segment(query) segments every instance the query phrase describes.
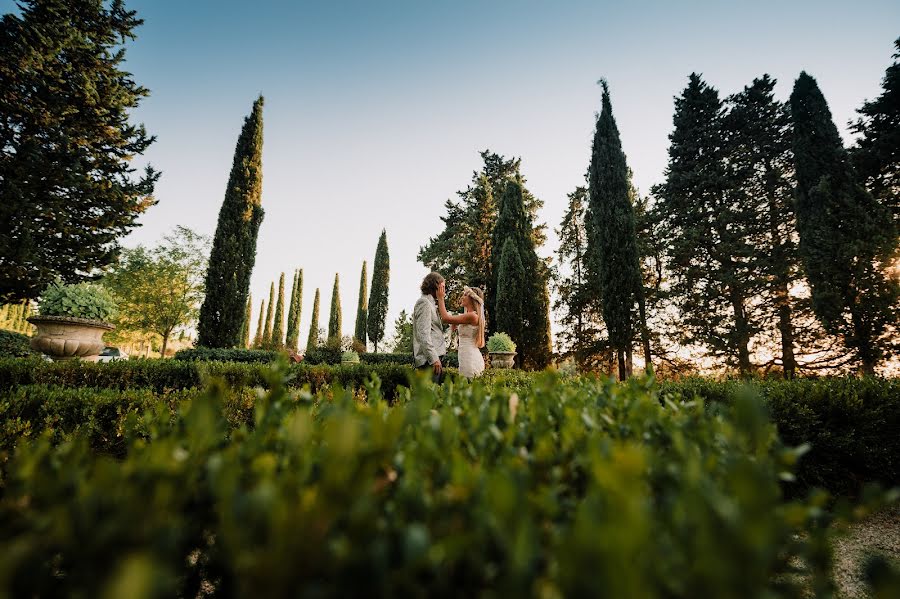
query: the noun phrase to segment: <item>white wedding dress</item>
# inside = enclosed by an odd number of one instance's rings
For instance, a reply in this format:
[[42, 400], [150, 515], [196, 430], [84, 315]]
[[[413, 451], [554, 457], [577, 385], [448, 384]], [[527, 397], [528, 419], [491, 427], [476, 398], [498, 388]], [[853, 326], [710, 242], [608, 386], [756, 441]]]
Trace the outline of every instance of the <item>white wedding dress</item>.
[[459, 372], [468, 379], [472, 379], [480, 375], [485, 369], [484, 359], [480, 350], [476, 345], [477, 327], [478, 326], [463, 324], [458, 326], [458, 346]]

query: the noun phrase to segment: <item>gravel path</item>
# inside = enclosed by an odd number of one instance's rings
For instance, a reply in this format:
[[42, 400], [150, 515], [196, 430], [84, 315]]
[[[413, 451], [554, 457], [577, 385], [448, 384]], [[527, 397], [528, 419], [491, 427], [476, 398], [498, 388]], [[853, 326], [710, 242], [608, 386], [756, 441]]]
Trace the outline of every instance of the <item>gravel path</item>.
[[835, 547], [834, 579], [838, 589], [839, 596], [846, 599], [870, 597], [864, 579], [863, 569], [867, 556], [877, 552], [900, 565], [900, 505], [896, 505], [871, 516], [863, 521], [851, 526], [847, 534], [836, 540]]

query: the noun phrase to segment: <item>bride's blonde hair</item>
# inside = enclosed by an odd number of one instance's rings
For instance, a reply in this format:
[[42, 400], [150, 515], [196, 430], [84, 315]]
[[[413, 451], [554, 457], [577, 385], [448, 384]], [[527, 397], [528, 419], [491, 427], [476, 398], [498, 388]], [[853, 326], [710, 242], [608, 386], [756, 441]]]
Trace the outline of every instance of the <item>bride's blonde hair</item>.
[[485, 344], [485, 331], [486, 325], [484, 307], [484, 292], [479, 288], [464, 287], [463, 295], [469, 297], [477, 306], [478, 321], [476, 339], [476, 347], [483, 348]]

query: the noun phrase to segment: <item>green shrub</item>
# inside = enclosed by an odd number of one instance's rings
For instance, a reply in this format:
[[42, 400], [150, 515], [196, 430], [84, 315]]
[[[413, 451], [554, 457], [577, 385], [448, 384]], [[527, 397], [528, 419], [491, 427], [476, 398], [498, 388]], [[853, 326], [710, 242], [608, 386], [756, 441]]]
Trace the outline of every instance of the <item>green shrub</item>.
[[[226, 408], [236, 400], [220, 384], [189, 398], [167, 396], [162, 409], [112, 418], [110, 408], [80, 406], [68, 423], [93, 417], [121, 422], [121, 456], [117, 461], [94, 450], [90, 428], [66, 425], [19, 443], [10, 459], [1, 463], [4, 487], [0, 502], [0, 594], [7, 596], [430, 596], [789, 597], [829, 595], [829, 516], [822, 495], [785, 503], [779, 487], [802, 452], [781, 445], [759, 402], [744, 393], [735, 397], [712, 419], [701, 402], [674, 403], [643, 378], [623, 385], [587, 378], [564, 381], [545, 374], [524, 391], [464, 383], [439, 387], [417, 382], [393, 407], [383, 401], [377, 382], [368, 384], [369, 403], [361, 405], [350, 392], [294, 393], [284, 386], [291, 373], [265, 373], [270, 391], [256, 400], [250, 424], [234, 427]], [[38, 411], [41, 393], [59, 393], [50, 414], [65, 408], [67, 390], [16, 390], [16, 399]], [[859, 515], [893, 497], [874, 492], [858, 510]], [[796, 564], [803, 564], [805, 577], [795, 576]], [[53, 434], [63, 435], [67, 442], [54, 444]]]
[[114, 319], [118, 312], [116, 304], [110, 293], [101, 285], [86, 282], [75, 284], [69, 284], [53, 283], [42, 293], [39, 304], [39, 314], [43, 316], [61, 316], [106, 321]]
[[330, 365], [340, 365], [342, 357], [342, 349], [338, 346], [320, 346], [306, 352], [303, 359], [303, 362], [310, 365], [317, 365], [321, 364]]
[[[413, 365], [413, 353], [362, 353], [359, 355], [361, 363], [370, 364], [381, 364], [386, 363], [408, 365]], [[458, 352], [448, 352], [446, 359], [448, 368], [459, 368]]]
[[30, 348], [30, 338], [25, 335], [6, 330], [0, 330], [0, 358], [21, 357], [29, 357], [37, 354]]
[[510, 336], [505, 333], [500, 332], [492, 334], [487, 343], [487, 348], [490, 353], [511, 353], [516, 351], [516, 345], [513, 341]]
[[191, 348], [179, 350], [174, 356], [175, 360], [194, 361], [209, 361], [251, 363], [270, 363], [276, 361], [281, 353], [271, 350], [235, 348], [231, 349], [217, 348], [200, 348]]
[[351, 363], [360, 364], [360, 358], [358, 354], [354, 351], [343, 351], [341, 360], [342, 364]]

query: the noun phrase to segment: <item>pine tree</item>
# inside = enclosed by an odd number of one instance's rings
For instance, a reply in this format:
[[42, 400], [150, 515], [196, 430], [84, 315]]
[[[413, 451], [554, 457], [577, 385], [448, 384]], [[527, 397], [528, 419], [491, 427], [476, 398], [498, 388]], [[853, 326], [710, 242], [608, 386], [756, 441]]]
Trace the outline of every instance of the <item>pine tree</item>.
[[290, 303], [290, 308], [286, 344], [290, 350], [297, 351], [298, 347], [300, 322], [302, 311], [303, 269], [295, 271], [295, 274]]
[[0, 206], [0, 303], [35, 298], [57, 277], [68, 283], [94, 278], [94, 274], [117, 260], [120, 249], [119, 240], [137, 225], [137, 218], [154, 203], [153, 192], [158, 176], [149, 166], [141, 177], [134, 177], [133, 159], [141, 156], [154, 141], [142, 125], [135, 123], [132, 112], [149, 93], [126, 69], [125, 41], [135, 39], [135, 30], [144, 22], [120, 2], [53, 0], [21, 0], [0, 19]]
[[598, 277], [589, 277], [588, 260], [588, 233], [590, 216], [587, 204], [587, 189], [581, 185], [568, 195], [568, 206], [556, 234], [560, 242], [557, 254], [558, 267], [554, 270], [554, 282], [557, 300], [553, 307], [561, 316], [559, 338], [565, 348], [563, 355], [573, 357], [580, 371], [587, 371], [606, 366], [611, 363], [598, 299], [601, 294], [591, 285], [596, 285]]
[[724, 120], [725, 137], [729, 163], [744, 197], [755, 198], [761, 203], [756, 207], [759, 217], [765, 225], [764, 233], [752, 242], [756, 245], [754, 260], [760, 260], [762, 271], [766, 278], [765, 300], [769, 305], [767, 320], [773, 320], [780, 340], [780, 355], [785, 377], [792, 378], [796, 371], [795, 342], [796, 334], [794, 320], [798, 311], [803, 312], [803, 302], [790, 296], [790, 291], [801, 279], [801, 271], [793, 234], [796, 226], [793, 208], [793, 157], [791, 153], [790, 117], [784, 104], [774, 99], [775, 80], [766, 74], [727, 100], [730, 108]]
[[367, 321], [367, 329], [368, 337], [374, 345], [374, 350], [378, 353], [378, 345], [384, 337], [385, 331], [385, 324], [388, 308], [388, 295], [390, 272], [390, 263], [387, 242], [386, 233], [384, 229], [379, 240], [373, 264], [373, 275], [368, 304]]
[[275, 299], [274, 282], [270, 284], [270, 293], [267, 308], [264, 328], [263, 333], [262, 347], [265, 349], [272, 349], [274, 344], [272, 335], [273, 329], [273, 314]]
[[510, 336], [517, 345], [521, 352], [526, 341], [524, 337], [525, 319], [524, 306], [525, 290], [528, 283], [524, 267], [515, 241], [512, 237], [508, 237], [503, 244], [501, 255], [497, 268], [498, 275], [496, 327], [498, 332], [504, 332]]
[[285, 299], [284, 286], [285, 277], [283, 271], [280, 276], [277, 300], [276, 306], [273, 318], [274, 319], [272, 333], [271, 344], [274, 349], [280, 349], [284, 347], [285, 338], [284, 331], [284, 303]]
[[393, 346], [391, 349], [394, 353], [400, 353], [411, 354], [413, 350], [412, 344], [413, 334], [412, 321], [410, 315], [402, 309], [394, 325]]
[[342, 335], [342, 316], [339, 286], [339, 275], [336, 273], [333, 290], [327, 337], [329, 345], [340, 348]]
[[358, 305], [354, 337], [357, 343], [365, 347], [367, 340], [367, 329], [368, 295], [367, 264], [364, 260], [362, 267], [358, 299]]
[[630, 375], [632, 345], [635, 334], [635, 312], [643, 294], [633, 208], [633, 191], [629, 178], [629, 172], [616, 123], [612, 111], [607, 82], [602, 80], [602, 108], [596, 124], [588, 179], [590, 210], [593, 221], [593, 247], [597, 252], [599, 270], [602, 313], [611, 345], [617, 353], [620, 381]]
[[252, 314], [252, 295], [248, 294], [248, 298], [244, 320], [241, 335], [241, 348], [248, 348], [250, 341], [250, 333]]
[[669, 158], [665, 182], [653, 190], [659, 201], [656, 208], [666, 235], [667, 259], [670, 271], [670, 296], [680, 315], [682, 342], [704, 345], [713, 357], [724, 357], [728, 363], [736, 364], [742, 376], [751, 374], [750, 340], [759, 328], [759, 315], [753, 311], [751, 299], [758, 295], [762, 282], [752, 240], [759, 236], [762, 223], [754, 198], [745, 197], [735, 185], [728, 166], [723, 133], [723, 105], [717, 92], [695, 73], [690, 76], [688, 85], [675, 104], [674, 130], [670, 137]]
[[[521, 296], [523, 321], [521, 327], [522, 333], [519, 339], [514, 338], [518, 346], [517, 361], [526, 368], [543, 369], [549, 364], [551, 356], [548, 280], [549, 274], [547, 266], [536, 254], [531, 219], [524, 204], [522, 187], [518, 181], [509, 181], [502, 197], [500, 210], [492, 238], [492, 247], [503, 247], [508, 239], [512, 242], [523, 266], [526, 278], [518, 292]], [[492, 267], [498, 278], [497, 288], [499, 294], [499, 269], [502, 258], [494, 252], [491, 258], [495, 260]], [[496, 323], [501, 323], [505, 317], [500, 314], [503, 309], [498, 301], [496, 305]]]
[[255, 263], [257, 236], [264, 212], [261, 206], [263, 125], [263, 99], [261, 95], [254, 103], [251, 114], [246, 118], [236, 146], [233, 163], [213, 242], [206, 279], [206, 296], [200, 312], [198, 327], [198, 346], [219, 348], [234, 347], [240, 342], [239, 334], [245, 305], [249, 292], [250, 278]]
[[258, 349], [263, 347], [264, 337], [264, 322], [265, 302], [263, 299], [260, 304], [259, 317], [255, 337], [254, 335], [253, 347]]
[[826, 102], [814, 78], [803, 71], [795, 83], [790, 102], [794, 131], [793, 148], [796, 166], [797, 186], [796, 209], [800, 252], [811, 288], [813, 309], [827, 331], [842, 338], [846, 346], [855, 350], [863, 374], [872, 374], [891, 346], [890, 331], [897, 321], [898, 283], [886, 275], [887, 267], [896, 254], [897, 244], [896, 232], [887, 209], [876, 202], [857, 180]]
[[858, 112], [862, 117], [851, 125], [851, 130], [858, 135], [856, 146], [851, 150], [851, 157], [861, 180], [879, 203], [891, 210], [896, 224], [900, 227], [900, 37], [894, 43], [896, 51], [893, 55], [894, 62], [887, 68], [882, 83], [882, 93], [874, 100], [865, 102]]
[[320, 290], [317, 288], [315, 292], [312, 315], [307, 344], [307, 352], [314, 350], [318, 346], [319, 320], [320, 294]]

